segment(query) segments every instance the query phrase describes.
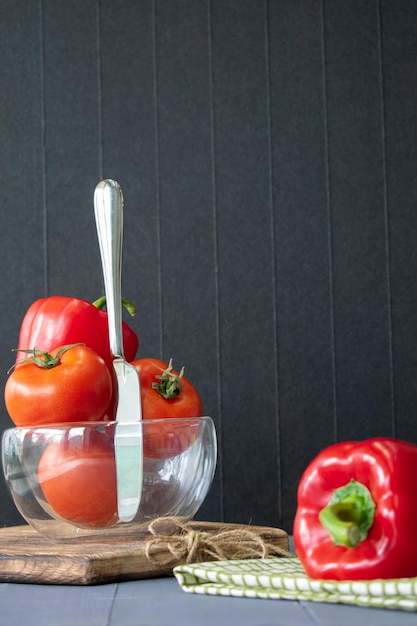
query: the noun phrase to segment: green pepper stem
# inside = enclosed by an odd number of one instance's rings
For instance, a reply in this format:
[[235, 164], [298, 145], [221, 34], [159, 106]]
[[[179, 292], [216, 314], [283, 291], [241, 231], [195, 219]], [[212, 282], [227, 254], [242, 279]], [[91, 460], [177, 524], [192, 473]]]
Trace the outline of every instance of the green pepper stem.
[[[135, 305], [130, 301], [122, 296], [122, 305], [132, 317], [136, 315], [137, 310]], [[93, 305], [94, 306], [100, 310], [102, 310], [106, 304], [106, 296], [102, 296], [96, 300], [92, 303]]]
[[342, 545], [350, 548], [354, 548], [367, 537], [368, 530], [370, 529], [374, 521], [375, 505], [370, 492], [365, 485], [352, 479], [348, 484], [335, 490], [333, 496], [328, 505], [321, 510], [319, 514], [319, 519], [323, 527], [327, 529], [336, 545]]
[[354, 515], [354, 509], [351, 504], [335, 503], [327, 506], [320, 511], [319, 515], [319, 519], [322, 525], [328, 530], [332, 537], [335, 544], [353, 548], [357, 546], [361, 539], [361, 532], [357, 522], [349, 518]]

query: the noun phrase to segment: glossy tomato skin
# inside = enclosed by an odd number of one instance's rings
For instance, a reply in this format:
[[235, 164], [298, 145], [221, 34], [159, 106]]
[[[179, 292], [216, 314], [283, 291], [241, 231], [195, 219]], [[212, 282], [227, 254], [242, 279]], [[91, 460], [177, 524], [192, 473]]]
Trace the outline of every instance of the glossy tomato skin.
[[[144, 358], [132, 362], [138, 371], [141, 385], [141, 399], [142, 403], [143, 419], [158, 419], [168, 417], [202, 417], [202, 405], [200, 397], [197, 391], [190, 381], [186, 378], [182, 376], [182, 390], [176, 398], [168, 400], [161, 395], [158, 391], [152, 388], [152, 384], [158, 381], [157, 376], [167, 369], [168, 364], [161, 360], [150, 358]], [[173, 370], [172, 373], [178, 376], [180, 372]]]
[[94, 432], [95, 437], [91, 439], [82, 436], [56, 442], [49, 443], [43, 452], [38, 465], [38, 481], [47, 501], [57, 515], [69, 522], [85, 528], [96, 528], [112, 526], [118, 521], [117, 512], [117, 496], [115, 458], [112, 439], [105, 436], [99, 437], [99, 433]]
[[[60, 356], [58, 365], [48, 369], [39, 366], [30, 358], [16, 365], [6, 382], [4, 395], [6, 407], [10, 417], [17, 427], [66, 422], [97, 421], [103, 417], [112, 397], [112, 379], [106, 363], [94, 350], [80, 344], [67, 350]], [[61, 348], [51, 351], [53, 357]]]
[[[174, 399], [167, 399], [151, 386], [158, 381], [158, 376], [167, 369], [168, 364], [161, 360], [153, 358], [143, 358], [132, 362], [139, 374], [141, 389], [142, 412], [144, 420], [162, 420], [145, 426], [144, 449], [144, 456], [148, 458], [162, 459], [177, 455], [181, 453], [190, 446], [195, 439], [197, 432], [198, 424], [192, 429], [180, 421], [175, 425], [171, 420], [165, 425], [163, 419], [170, 418], [201, 417], [203, 413], [201, 399], [196, 389], [188, 379], [183, 376], [181, 379], [182, 389]], [[172, 370], [173, 375], [179, 376], [179, 371]]]

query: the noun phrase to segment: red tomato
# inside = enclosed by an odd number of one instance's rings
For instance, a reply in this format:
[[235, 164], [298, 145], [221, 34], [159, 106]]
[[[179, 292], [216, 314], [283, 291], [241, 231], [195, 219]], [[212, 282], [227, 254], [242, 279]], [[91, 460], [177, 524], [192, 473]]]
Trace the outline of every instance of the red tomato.
[[[93, 350], [83, 345], [77, 345], [55, 349], [50, 355], [42, 352], [16, 365], [6, 382], [5, 391], [5, 404], [10, 417], [17, 427], [64, 422], [95, 421], [102, 418], [110, 402], [112, 395], [112, 382], [110, 373], [103, 359]], [[50, 359], [55, 359], [55, 365], [46, 366]]]
[[[172, 365], [153, 358], [144, 358], [132, 362], [138, 371], [140, 379], [143, 420], [169, 418], [202, 417], [202, 404], [198, 392], [189, 380], [183, 376], [183, 371], [179, 372], [172, 369]], [[163, 421], [145, 425], [144, 448], [144, 456], [148, 458], [162, 459], [177, 455], [184, 451], [195, 440], [197, 425], [192, 428], [180, 421], [174, 425], [171, 421], [165, 425]]]
[[178, 419], [178, 422], [167, 421], [165, 420], [148, 422], [144, 424], [144, 429], [143, 452], [145, 458], [152, 459], [165, 459], [179, 455], [183, 452], [196, 440], [201, 428], [201, 424], [196, 421], [185, 423], [182, 419]]
[[[43, 452], [38, 466], [38, 475], [39, 483], [46, 499], [56, 514], [65, 520], [82, 527], [91, 528], [104, 527], [113, 525], [118, 521], [117, 512], [117, 497], [116, 474], [114, 451], [111, 438], [106, 437], [89, 439], [81, 435], [63, 441], [50, 443]], [[100, 434], [93, 431], [94, 436]]]
[[[202, 404], [199, 394], [191, 382], [180, 373], [172, 369], [171, 363], [167, 364], [161, 360], [150, 358], [143, 358], [132, 362], [138, 371], [140, 379], [143, 419], [156, 419], [168, 417], [202, 417]], [[155, 388], [160, 386], [162, 389]]]

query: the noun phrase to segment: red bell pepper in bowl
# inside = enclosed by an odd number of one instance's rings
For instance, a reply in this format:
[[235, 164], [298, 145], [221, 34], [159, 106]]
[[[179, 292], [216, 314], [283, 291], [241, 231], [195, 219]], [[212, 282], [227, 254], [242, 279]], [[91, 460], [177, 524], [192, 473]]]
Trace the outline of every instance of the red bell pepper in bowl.
[[307, 467], [299, 483], [297, 507], [293, 530], [295, 550], [308, 576], [317, 579], [350, 580], [362, 580], [413, 577], [417, 576], [417, 528], [415, 520], [417, 504], [417, 445], [391, 438], [374, 438], [359, 442], [346, 442], [333, 445], [323, 450]]
[[[51, 296], [34, 301], [25, 314], [20, 329], [16, 359], [16, 363], [28, 358], [28, 350], [43, 351], [49, 353], [61, 346], [81, 343], [95, 351], [105, 362], [110, 372], [113, 383], [113, 389], [112, 398], [103, 419], [112, 420], [115, 415], [117, 403], [117, 387], [112, 362], [109, 340], [107, 311], [103, 310], [106, 300], [104, 296], [93, 303], [78, 298], [61, 296]], [[136, 355], [139, 341], [135, 332], [123, 320], [122, 328], [125, 357], [128, 361], [132, 361]], [[124, 298], [122, 302], [131, 315], [135, 315], [135, 307]]]
[[[32, 303], [25, 315], [21, 324], [16, 361], [27, 358], [27, 354], [21, 351], [35, 349], [50, 352], [59, 346], [78, 343], [82, 343], [96, 352], [102, 357], [110, 369], [112, 369], [112, 356], [110, 350], [108, 329], [107, 312], [101, 308], [105, 305], [105, 298], [101, 298], [94, 303], [77, 298], [61, 296], [52, 296], [39, 299]], [[126, 358], [129, 362], [135, 358], [138, 347], [138, 336], [123, 320], [122, 324], [124, 349]], [[134, 307], [124, 299], [125, 307], [134, 315]]]

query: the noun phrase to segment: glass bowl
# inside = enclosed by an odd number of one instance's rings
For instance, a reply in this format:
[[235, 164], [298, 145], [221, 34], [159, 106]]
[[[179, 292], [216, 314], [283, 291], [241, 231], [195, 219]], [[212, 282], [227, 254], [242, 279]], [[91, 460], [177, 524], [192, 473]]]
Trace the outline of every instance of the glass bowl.
[[91, 422], [12, 428], [4, 431], [2, 441], [2, 458], [4, 474], [16, 507], [27, 522], [45, 537], [54, 540], [121, 535], [133, 535], [146, 532], [150, 521], [158, 517], [177, 517], [184, 521], [190, 520], [200, 507], [210, 488], [216, 468], [217, 448], [215, 427], [211, 417], [149, 420], [140, 421], [143, 440], [143, 474], [141, 500], [136, 514], [131, 521], [121, 521], [118, 516], [115, 453], [114, 449], [116, 422]]

